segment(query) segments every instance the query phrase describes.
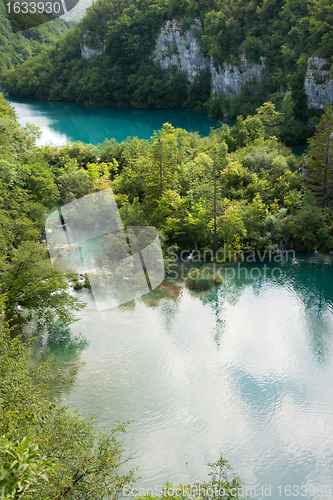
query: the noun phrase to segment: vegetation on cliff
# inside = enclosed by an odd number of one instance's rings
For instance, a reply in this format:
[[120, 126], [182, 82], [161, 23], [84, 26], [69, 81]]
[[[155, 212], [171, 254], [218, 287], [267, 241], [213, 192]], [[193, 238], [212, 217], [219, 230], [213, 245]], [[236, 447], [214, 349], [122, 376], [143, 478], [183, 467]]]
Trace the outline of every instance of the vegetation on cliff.
[[[56, 45], [9, 73], [2, 83], [10, 94], [23, 97], [35, 97], [55, 100], [64, 99], [81, 103], [90, 102], [103, 106], [113, 105], [120, 106], [172, 108], [177, 107], [208, 107], [211, 113], [218, 115], [226, 112], [230, 118], [242, 115], [254, 114], [257, 107], [267, 100], [274, 102], [279, 112], [288, 109], [293, 126], [282, 138], [290, 143], [304, 141], [310, 130], [306, 127], [309, 117], [316, 122], [318, 113], [307, 109], [306, 96], [303, 89], [308, 57], [314, 54], [325, 57], [329, 68], [333, 54], [333, 8], [329, 0], [320, 0], [316, 2], [281, 0], [257, 0], [249, 2], [227, 0], [202, 2], [171, 0], [99, 0], [88, 9], [86, 15], [73, 30], [66, 34]], [[175, 67], [163, 70], [151, 59], [158, 33], [166, 19], [182, 19], [182, 29], [186, 30], [195, 18], [200, 18], [203, 24], [201, 40], [207, 55], [212, 57], [215, 65], [226, 63], [239, 64], [241, 52], [245, 54], [249, 62], [257, 62], [261, 57], [265, 57], [265, 67], [260, 83], [249, 83], [244, 86], [240, 96], [228, 97], [210, 96], [210, 73], [206, 72], [196, 78], [191, 85], [184, 74]], [[97, 52], [89, 59], [82, 58], [81, 49], [83, 45]], [[289, 92], [287, 102], [283, 97]]]
[[0, 78], [9, 70], [39, 54], [45, 49], [51, 46], [65, 34], [70, 28], [74, 26], [73, 22], [64, 21], [63, 19], [59, 19], [32, 29], [17, 33], [13, 33], [9, 22], [6, 16], [5, 6], [3, 2], [0, 3], [0, 45], [1, 49], [0, 56]]

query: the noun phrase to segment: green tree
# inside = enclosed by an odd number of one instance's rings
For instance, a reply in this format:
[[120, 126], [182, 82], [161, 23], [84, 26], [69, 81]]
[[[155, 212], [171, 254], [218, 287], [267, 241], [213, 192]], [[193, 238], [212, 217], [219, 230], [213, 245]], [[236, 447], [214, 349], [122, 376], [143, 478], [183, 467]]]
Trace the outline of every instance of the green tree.
[[60, 196], [60, 200], [62, 204], [66, 204], [77, 199], [82, 197], [92, 192], [93, 184], [90, 175], [82, 169], [75, 171], [62, 175], [57, 178], [57, 183], [59, 191]]
[[315, 193], [316, 197], [322, 208], [327, 205], [333, 207], [333, 115], [332, 117], [333, 109], [331, 105], [322, 118], [316, 129], [314, 137], [309, 140], [310, 148], [308, 156], [304, 161], [304, 165], [306, 173], [306, 177], [311, 191]]
[[282, 118], [280, 113], [275, 110], [275, 105], [271, 102], [266, 102], [257, 109], [257, 113], [255, 116], [261, 121], [264, 131], [265, 139], [273, 136], [278, 137], [280, 136], [279, 125]]
[[227, 146], [224, 142], [220, 144], [213, 144], [209, 149], [209, 154], [213, 160], [212, 173], [213, 180], [214, 184], [214, 196], [213, 217], [213, 221], [214, 227], [213, 231], [214, 237], [214, 256], [216, 256], [218, 248], [217, 237], [217, 187], [218, 179], [222, 171], [226, 166], [228, 161], [227, 156]]
[[187, 229], [192, 248], [197, 245], [200, 248], [204, 248], [211, 239], [209, 223], [211, 212], [204, 206], [202, 200], [192, 205], [191, 210], [188, 210], [187, 215], [185, 222]]
[[[33, 500], [57, 499], [63, 500], [75, 497], [78, 500], [86, 498], [98, 499], [103, 498], [117, 499], [124, 485], [133, 483], [134, 470], [121, 473], [119, 469], [124, 462], [122, 458], [122, 445], [119, 437], [125, 430], [125, 424], [116, 422], [112, 429], [99, 433], [94, 430], [94, 419], [84, 420], [77, 412], [73, 412], [64, 406], [48, 402], [44, 394], [45, 385], [41, 382], [47, 378], [46, 366], [40, 365], [31, 370], [29, 346], [17, 336], [13, 339], [8, 325], [0, 322], [0, 436], [6, 436], [1, 440], [0, 451], [0, 476], [2, 492], [13, 495], [8, 497], [17, 500], [32, 480]], [[4, 310], [3, 299], [0, 310]], [[42, 477], [46, 472], [48, 477]]]
[[171, 188], [174, 180], [177, 167], [178, 160], [181, 154], [182, 149], [178, 140], [176, 129], [169, 123], [165, 123], [160, 131], [154, 133], [151, 142], [150, 151], [150, 158], [151, 162], [147, 171], [146, 190], [147, 195], [151, 202], [156, 202], [163, 194], [166, 190]]
[[4, 457], [4, 462], [0, 470], [0, 490], [2, 499], [15, 500], [21, 500], [28, 490], [30, 495], [32, 493], [34, 484], [39, 480], [48, 481], [48, 474], [55, 472], [56, 467], [60, 467], [60, 463], [56, 464], [54, 458], [50, 458], [45, 456], [41, 456], [38, 445], [34, 444], [26, 437], [14, 443], [8, 440], [5, 435], [0, 438], [0, 454]]
[[244, 249], [245, 240], [247, 233], [243, 219], [244, 203], [235, 202], [231, 204], [228, 200], [224, 200], [221, 202], [223, 213], [217, 219], [217, 238], [220, 245], [227, 245], [232, 251], [232, 252]]
[[200, 201], [208, 207], [213, 204], [213, 192], [214, 194], [212, 173], [213, 165], [213, 161], [210, 155], [201, 151], [200, 153], [196, 155], [194, 159], [183, 163], [182, 167], [179, 173], [178, 180], [180, 187], [180, 194], [187, 197], [192, 205]]
[[69, 286], [64, 274], [54, 270], [51, 265], [48, 254], [44, 246], [31, 241], [25, 241], [19, 247], [9, 262], [5, 264], [0, 284], [2, 293], [6, 293], [7, 298], [5, 309], [7, 319], [21, 326], [34, 317], [40, 327], [50, 329], [58, 319], [63, 325], [67, 325], [76, 319], [70, 309], [81, 310], [85, 305], [69, 294]]

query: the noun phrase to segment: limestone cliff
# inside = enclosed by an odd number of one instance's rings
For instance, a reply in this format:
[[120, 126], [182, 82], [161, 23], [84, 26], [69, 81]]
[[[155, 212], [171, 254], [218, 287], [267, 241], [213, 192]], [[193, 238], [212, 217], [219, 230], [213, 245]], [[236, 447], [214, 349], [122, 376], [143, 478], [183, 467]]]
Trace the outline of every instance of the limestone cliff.
[[244, 53], [240, 54], [240, 64], [238, 65], [224, 64], [222, 68], [218, 66], [218, 72], [211, 60], [210, 66], [212, 79], [211, 92], [231, 96], [240, 94], [242, 88], [246, 81], [260, 81], [263, 69], [265, 68], [265, 63], [264, 58], [261, 58], [259, 64], [251, 63], [248, 62]]
[[89, 59], [97, 55], [103, 54], [102, 53], [104, 49], [104, 40], [98, 42], [98, 48], [91, 48], [88, 44], [89, 39], [90, 37], [90, 33], [88, 32], [84, 34], [83, 40], [81, 46], [81, 55], [83, 59]]
[[202, 26], [199, 20], [195, 20], [188, 30], [182, 31], [179, 21], [173, 20], [165, 23], [158, 36], [156, 42], [156, 47], [153, 56], [154, 61], [159, 63], [162, 68], [167, 69], [175, 65], [180, 70], [185, 72], [188, 80], [192, 83], [197, 75], [209, 69], [209, 60], [201, 44], [199, 39]]
[[259, 81], [264, 67], [263, 57], [259, 64], [249, 63], [246, 59], [245, 54], [241, 54], [239, 65], [226, 64], [216, 69], [211, 58], [206, 54], [200, 42], [202, 27], [201, 21], [197, 18], [187, 31], [182, 31], [180, 22], [176, 20], [171, 21], [167, 21], [160, 31], [156, 41], [156, 47], [153, 56], [155, 62], [159, 62], [160, 66], [165, 69], [171, 68], [174, 64], [180, 70], [185, 72], [189, 81], [192, 83], [197, 75], [203, 71], [210, 69], [212, 79], [211, 86], [211, 92], [231, 96], [240, 93], [242, 87], [246, 81]]
[[[206, 71], [210, 71], [211, 77], [211, 93], [230, 96], [239, 95], [246, 81], [254, 81], [259, 82], [262, 77], [262, 73], [265, 67], [265, 59], [261, 57], [259, 63], [252, 63], [247, 60], [245, 54], [240, 53], [238, 65], [225, 64], [221, 67], [213, 64], [212, 58], [208, 56], [201, 42], [202, 23], [197, 18], [186, 31], [181, 28], [181, 21], [174, 19], [165, 22], [157, 35], [155, 46], [152, 56], [153, 60], [164, 69], [170, 69], [174, 66], [185, 73], [189, 82], [193, 83], [196, 77]], [[304, 89], [308, 99], [308, 108], [326, 108], [333, 100], [333, 81], [330, 77], [329, 65], [325, 59], [314, 56], [308, 59], [308, 65], [304, 85]], [[104, 49], [103, 40], [99, 43], [97, 48], [91, 48], [88, 43], [89, 33], [85, 34], [81, 47], [81, 54], [83, 59], [88, 59], [102, 53]]]
[[304, 90], [307, 96], [308, 106], [310, 108], [321, 108], [323, 109], [333, 102], [333, 79], [330, 79], [330, 73], [329, 69], [330, 65], [325, 59], [313, 56], [308, 59], [308, 63], [306, 75], [304, 83]]

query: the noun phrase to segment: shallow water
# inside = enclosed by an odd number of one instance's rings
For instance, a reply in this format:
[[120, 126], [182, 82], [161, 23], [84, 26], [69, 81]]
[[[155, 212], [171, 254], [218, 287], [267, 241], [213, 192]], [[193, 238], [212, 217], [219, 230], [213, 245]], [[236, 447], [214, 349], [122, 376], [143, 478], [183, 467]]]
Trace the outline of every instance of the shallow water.
[[[79, 371], [73, 387], [63, 398], [63, 402], [80, 410], [86, 416], [99, 412], [98, 428], [112, 425], [115, 420], [133, 419], [126, 434], [125, 449], [137, 455], [132, 465], [140, 465], [138, 486], [153, 487], [168, 480], [172, 483], [187, 483], [208, 478], [207, 462], [216, 462], [221, 452], [229, 460], [235, 472], [244, 479], [248, 488], [257, 488], [251, 492], [251, 498], [285, 498], [284, 489], [287, 485], [295, 486], [290, 496], [301, 496], [301, 485], [313, 485], [318, 489], [312, 498], [333, 498], [333, 462], [333, 289], [332, 255], [301, 255], [295, 261], [281, 264], [273, 263], [247, 264], [237, 277], [229, 268], [224, 283], [207, 292], [199, 294], [190, 292], [178, 283], [165, 282], [161, 288], [127, 305], [97, 313], [90, 292], [80, 293], [89, 305], [80, 313], [81, 320], [71, 328], [74, 333], [81, 333], [90, 343], [80, 357], [85, 364]], [[326, 495], [321, 495], [317, 485], [326, 485]], [[263, 497], [261, 488], [270, 488]]]

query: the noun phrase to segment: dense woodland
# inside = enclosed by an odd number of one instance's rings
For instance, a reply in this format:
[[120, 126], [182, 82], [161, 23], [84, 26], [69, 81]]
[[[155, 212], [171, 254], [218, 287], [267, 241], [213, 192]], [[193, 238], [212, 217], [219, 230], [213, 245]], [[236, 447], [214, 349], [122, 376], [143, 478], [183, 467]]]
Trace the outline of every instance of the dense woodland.
[[[31, 365], [29, 342], [19, 334], [28, 332], [27, 326], [33, 324], [37, 338], [43, 333], [50, 345], [61, 339], [61, 349], [70, 346], [74, 353], [82, 348], [83, 339], [72, 339], [68, 328], [84, 305], [70, 292], [78, 281], [75, 273], [66, 274], [52, 269], [44, 240], [45, 219], [53, 209], [91, 193], [112, 187], [124, 226], [154, 226], [158, 230], [166, 262], [170, 254], [196, 248], [202, 254], [226, 248], [232, 253], [283, 249], [333, 251], [333, 128], [332, 107], [320, 117], [307, 111], [303, 86], [307, 57], [315, 52], [330, 61], [333, 53], [332, 26], [333, 7], [325, 0], [314, 3], [277, 1], [253, 2], [233, 1], [187, 2], [113, 1], [102, 0], [90, 8], [87, 16], [51, 48], [44, 49], [67, 30], [68, 26], [59, 20], [21, 34], [12, 34], [4, 21], [0, 34], [5, 49], [0, 58], [1, 73], [16, 66], [3, 80], [7, 90], [20, 96], [95, 102], [101, 105], [173, 107], [206, 107], [217, 115], [225, 109], [237, 120], [233, 127], [223, 125], [203, 138], [167, 123], [148, 140], [130, 138], [120, 143], [111, 138], [98, 147], [78, 142], [61, 146], [35, 146], [40, 131], [32, 125], [20, 128], [13, 110], [0, 93], [0, 287], [2, 319], [0, 332], [0, 498], [19, 499], [118, 498], [124, 485], [134, 482], [134, 470], [120, 468], [123, 459], [120, 436], [126, 425], [117, 423], [114, 428], [100, 435], [95, 432], [92, 420], [86, 421], [67, 408], [49, 401], [45, 381], [52, 378], [52, 369], [44, 365]], [[241, 95], [230, 100], [209, 95], [209, 74], [190, 85], [179, 71], [164, 72], [149, 59], [157, 32], [163, 20], [180, 16], [186, 28], [193, 18], [200, 16], [204, 24], [203, 44], [216, 63], [237, 62], [241, 46], [251, 62], [263, 55], [268, 58], [267, 75], [262, 85], [245, 87]], [[229, 464], [221, 457], [212, 467], [207, 487], [223, 489], [225, 493], [212, 495], [213, 500], [237, 499], [231, 488], [241, 486], [240, 478], [228, 474]], [[90, 35], [89, 44], [93, 48], [105, 39], [105, 52], [89, 61], [81, 59], [80, 44], [87, 30]], [[298, 142], [310, 133], [309, 118], [317, 125], [304, 158], [295, 157], [286, 145]]]
[[[226, 112], [230, 118], [254, 114], [258, 106], [269, 100], [275, 104], [277, 110], [289, 114], [292, 121], [287, 131], [282, 138], [287, 144], [304, 143], [306, 138], [313, 130], [307, 124], [318, 124], [318, 112], [307, 109], [303, 87], [308, 57], [315, 54], [325, 58], [329, 69], [333, 54], [333, 8], [330, 0], [311, 2], [304, 0], [257, 0], [246, 2], [239, 0], [182, 1], [178, 0], [101, 0], [91, 6], [82, 20], [54, 46], [28, 61], [6, 76], [3, 82], [4, 87], [10, 94], [23, 97], [35, 97], [54, 100], [67, 100], [104, 106], [122, 106], [171, 108], [175, 107], [206, 108], [217, 117]], [[195, 18], [200, 18], [203, 24], [201, 40], [207, 54], [212, 56], [215, 64], [231, 63], [239, 64], [240, 53], [245, 52], [247, 59], [252, 62], [257, 62], [261, 56], [266, 57], [266, 66], [260, 83], [249, 83], [244, 86], [241, 95], [230, 99], [224, 96], [210, 95], [210, 73], [203, 74], [190, 85], [183, 73], [174, 68], [170, 70], [162, 70], [151, 58], [158, 32], [165, 21], [174, 18], [182, 19], [182, 27], [186, 30]], [[88, 60], [82, 59], [80, 46], [84, 43], [95, 50], [103, 47], [102, 54]], [[286, 101], [286, 92], [290, 92]]]
[[[254, 115], [239, 119], [233, 128], [224, 125], [204, 138], [166, 124], [147, 141], [134, 138], [118, 143], [111, 138], [98, 147], [77, 142], [62, 147], [50, 146], [37, 147], [35, 143], [40, 131], [34, 126], [19, 127], [13, 110], [1, 95], [0, 104], [0, 243], [0, 290], [3, 315], [0, 331], [0, 480], [2, 498], [17, 500], [21, 498], [43, 499], [118, 498], [123, 486], [133, 482], [134, 471], [119, 469], [123, 459], [120, 435], [126, 425], [116, 423], [114, 428], [99, 435], [94, 431], [93, 420], [87, 422], [77, 414], [48, 400], [44, 382], [52, 376], [45, 365], [31, 365], [29, 345], [21, 342], [17, 334], [25, 331], [25, 325], [33, 320], [37, 332], [46, 332], [49, 345], [61, 339], [61, 350], [71, 345], [74, 350], [82, 349], [82, 339], [70, 339], [69, 324], [75, 320], [73, 313], [84, 305], [69, 293], [76, 276], [56, 271], [51, 267], [46, 246], [42, 243], [45, 219], [52, 209], [90, 193], [110, 188], [114, 191], [124, 225], [153, 225], [158, 229], [166, 258], [171, 245], [173, 252], [194, 248], [215, 250], [215, 221], [217, 249], [226, 246], [232, 250], [276, 249], [281, 242], [286, 249], [327, 251], [333, 248], [333, 216], [332, 107], [325, 113], [310, 141], [308, 154], [300, 161], [278, 139], [286, 117], [275, 110], [274, 104], [267, 102]], [[226, 494], [211, 497], [218, 500], [237, 498], [233, 489], [242, 486], [239, 478], [228, 474], [229, 463], [221, 457], [214, 465], [206, 487], [223, 488]], [[177, 499], [170, 493], [169, 500]]]
[[5, 74], [7, 70], [10, 70], [22, 63], [39, 54], [44, 50], [54, 45], [56, 41], [60, 39], [70, 28], [74, 26], [73, 22], [66, 21], [59, 19], [32, 29], [23, 32], [13, 33], [9, 22], [6, 16], [5, 4], [1, 1], [0, 8], [0, 77]]
[[76, 142], [60, 147], [49, 145], [36, 148], [35, 141], [40, 131], [32, 125], [23, 128], [18, 125], [12, 108], [1, 97], [0, 162], [1, 196], [1, 239], [0, 282], [1, 292], [6, 293], [6, 317], [19, 326], [23, 321], [19, 305], [24, 305], [40, 326], [52, 325], [57, 318], [65, 326], [73, 320], [71, 309], [80, 309], [80, 304], [68, 294], [68, 282], [65, 276], [51, 269], [45, 247], [41, 244], [46, 214], [53, 209], [90, 193], [112, 187], [124, 226], [151, 225], [158, 229], [166, 258], [170, 245], [177, 251], [196, 248], [202, 252], [227, 247], [232, 251], [275, 250], [282, 245], [285, 249], [330, 251], [333, 247], [333, 178], [332, 141], [333, 121], [330, 108], [324, 115], [310, 143], [308, 154], [301, 161], [278, 139], [288, 117], [275, 110], [274, 104], [267, 102], [255, 114], [244, 119], [240, 117], [232, 128], [226, 125], [212, 131], [208, 137], [201, 138], [198, 134], [175, 128], [168, 122], [147, 141], [132, 137], [118, 144], [114, 139], [107, 140], [99, 147]]

